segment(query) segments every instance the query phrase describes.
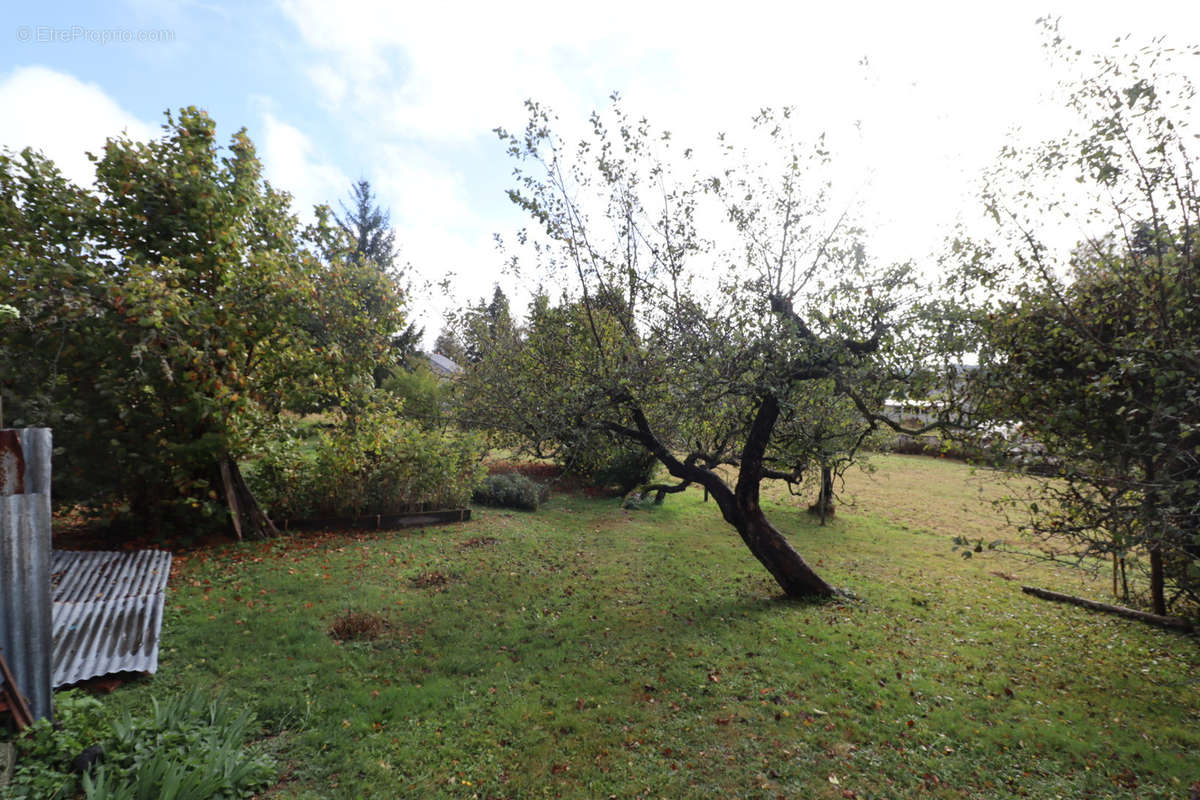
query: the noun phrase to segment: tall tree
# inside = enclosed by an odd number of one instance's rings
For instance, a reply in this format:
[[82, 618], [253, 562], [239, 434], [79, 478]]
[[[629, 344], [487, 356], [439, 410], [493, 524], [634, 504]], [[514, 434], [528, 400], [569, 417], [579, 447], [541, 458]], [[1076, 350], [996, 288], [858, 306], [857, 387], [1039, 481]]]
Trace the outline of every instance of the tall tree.
[[[808, 467], [789, 446], [787, 420], [814, 392], [831, 390], [854, 404], [871, 424], [886, 424], [878, 413], [884, 399], [924, 380], [927, 387], [938, 373], [917, 357], [937, 352], [935, 326], [917, 329], [912, 274], [906, 265], [878, 269], [866, 256], [858, 234], [830, 205], [828, 184], [820, 178], [830, 156], [820, 142], [809, 146], [787, 142], [788, 112], [760, 116], [758, 130], [781, 148], [771, 173], [737, 164], [703, 182], [672, 178], [671, 138], [623, 115], [617, 104], [610, 116], [593, 115], [591, 137], [571, 148], [554, 134], [555, 122], [546, 110], [531, 102], [529, 125], [520, 133], [498, 132], [518, 164], [511, 199], [540, 225], [548, 268], [572, 275], [587, 334], [569, 364], [559, 365], [563, 385], [580, 387], [553, 395], [546, 409], [581, 420], [646, 448], [678, 481], [673, 490], [699, 483], [714, 498], [723, 516], [788, 596], [830, 596], [836, 589], [816, 573], [767, 518], [759, 499], [763, 480], [799, 481]], [[723, 237], [742, 242], [733, 252], [712, 246]], [[621, 297], [616, 314], [603, 309]], [[711, 227], [723, 216], [729, 228]]]
[[491, 352], [501, 349], [518, 338], [518, 332], [512, 316], [508, 297], [497, 284], [490, 300], [482, 298], [475, 304], [461, 311], [455, 321], [457, 336], [462, 345], [462, 354], [465, 358], [465, 363], [477, 363], [488, 357]]
[[394, 271], [398, 252], [395, 242], [395, 233], [390, 223], [390, 212], [380, 207], [368, 180], [360, 179], [351, 186], [349, 205], [344, 200], [341, 204], [342, 215], [335, 215], [336, 224], [351, 238], [353, 255], [357, 260], [374, 264], [380, 269], [386, 271]]
[[448, 324], [443, 327], [435, 341], [434, 352], [440, 354], [461, 365], [467, 362], [466, 351], [453, 325]]
[[[63, 451], [56, 467], [56, 495], [63, 500], [90, 501], [107, 509], [127, 507], [146, 531], [157, 534], [173, 524], [191, 529], [213, 521], [229, 520], [241, 535], [267, 535], [273, 528], [241, 480], [237, 459], [254, 448], [266, 421], [318, 385], [332, 387], [369, 378], [375, 352], [387, 331], [353, 308], [357, 276], [341, 256], [324, 263], [316, 257], [328, 238], [321, 222], [306, 233], [288, 212], [289, 197], [265, 184], [252, 142], [239, 130], [224, 149], [216, 143], [214, 122], [202, 111], [188, 107], [168, 117], [161, 138], [143, 144], [121, 137], [109, 140], [97, 161], [95, 191], [72, 185], [46, 159], [31, 151], [0, 155], [0, 291], [20, 312], [20, 320], [0, 329], [0, 364], [12, 414], [22, 424], [50, 424]], [[321, 317], [330, 338], [315, 341], [310, 322]]]
[[[1017, 421], [1043, 448], [1056, 471], [1030, 506], [1032, 530], [1069, 545], [1080, 556], [1111, 557], [1115, 566], [1140, 553], [1148, 562], [1148, 592], [1153, 610], [1163, 615], [1174, 598], [1200, 603], [1200, 338], [1200, 166], [1189, 151], [1188, 104], [1194, 91], [1185, 78], [1169, 71], [1171, 52], [1154, 48], [1131, 55], [1119, 49], [1096, 57], [1087, 67], [1091, 75], [1072, 87], [1067, 101], [1082, 124], [1067, 135], [1030, 150], [1009, 149], [991, 184], [987, 206], [1000, 225], [994, 241], [965, 248], [968, 281], [996, 288], [997, 294], [979, 310], [984, 338], [981, 405], [1000, 421]], [[1058, 257], [1051, 238], [1064, 220], [1088, 234], [1069, 256]], [[1065, 68], [1083, 66], [1077, 52], [1065, 46], [1053, 25], [1047, 25], [1048, 42]]]
[[[368, 180], [360, 179], [351, 186], [349, 202], [341, 202], [342, 213], [333, 215], [334, 223], [350, 239], [349, 258], [357, 265], [376, 268], [391, 282], [400, 287], [405, 287], [404, 272], [397, 262], [399, 255], [394, 229], [391, 225], [390, 211], [380, 206]], [[411, 367], [425, 331], [410, 321], [392, 335], [390, 341], [394, 366]], [[367, 302], [366, 311], [380, 315], [393, 313], [396, 309], [382, 307], [371, 291], [371, 280], [367, 277], [362, 290]], [[389, 372], [382, 366], [375, 374], [376, 385], [380, 385]]]
[[401, 361], [404, 353], [397, 348], [397, 338], [409, 335], [404, 316], [404, 293], [396, 277], [359, 253], [353, 240], [344, 235], [326, 207], [316, 207], [316, 222], [304, 231], [305, 238], [319, 255], [322, 263], [313, 278], [319, 303], [310, 308], [306, 327], [314, 343], [314, 354], [326, 362], [318, 375], [324, 379], [310, 381], [306, 387], [307, 398], [292, 405], [308, 410], [335, 407], [354, 410], [369, 402], [369, 396]]

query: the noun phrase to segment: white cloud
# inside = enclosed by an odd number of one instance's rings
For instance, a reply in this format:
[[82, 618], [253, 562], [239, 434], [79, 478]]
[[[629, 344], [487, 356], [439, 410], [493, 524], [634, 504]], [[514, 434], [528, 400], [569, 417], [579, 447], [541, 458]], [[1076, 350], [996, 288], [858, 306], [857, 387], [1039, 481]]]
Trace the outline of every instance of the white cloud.
[[[381, 148], [369, 179], [379, 204], [390, 211], [402, 262], [411, 265], [415, 274], [410, 276], [414, 284], [412, 311], [426, 328], [429, 340], [436, 336], [445, 312], [490, 292], [501, 258], [496, 252], [492, 236], [495, 221], [484, 217], [474, 203], [467, 176], [451, 165], [433, 158], [417, 147], [392, 145]], [[449, 295], [438, 285], [444, 280], [449, 283]]]
[[328, 64], [320, 63], [310, 67], [306, 72], [309, 79], [316, 87], [327, 105], [336, 108], [341, 105], [346, 96], [347, 90], [347, 80]]
[[330, 204], [336, 208], [336, 199], [346, 196], [351, 181], [341, 169], [317, 156], [310, 138], [299, 129], [282, 121], [268, 111], [263, 116], [263, 133], [259, 147], [267, 178], [275, 188], [289, 192], [293, 198], [293, 210], [304, 220], [311, 220], [312, 208], [319, 204]]
[[68, 74], [39, 66], [16, 68], [0, 81], [0, 108], [5, 110], [0, 116], [0, 145], [16, 151], [28, 147], [39, 150], [55, 162], [66, 177], [81, 185], [90, 186], [94, 180], [94, 165], [86, 158], [87, 151], [99, 155], [107, 139], [124, 133], [133, 139], [146, 140], [153, 137], [154, 129], [123, 109], [97, 85], [83, 82]]
[[[566, 115], [587, 110], [611, 89], [625, 90], [649, 111], [687, 122], [719, 123], [762, 104], [794, 103], [831, 122], [872, 109], [848, 108], [857, 92], [848, 91], [863, 73], [853, 67], [864, 54], [889, 79], [966, 107], [945, 107], [950, 119], [990, 109], [997, 115], [1025, 99], [1031, 75], [1041, 69], [1035, 18], [1045, 13], [1044, 3], [1025, 0], [989, 7], [950, 1], [922, 4], [780, 4], [745, 0], [736, 9], [616, 0], [597, 7], [536, 0], [516, 8], [497, 3], [416, 5], [377, 0], [346, 0], [335, 5], [318, 0], [278, 0], [306, 42], [329, 61], [329, 68], [309, 71], [320, 87], [328, 88], [330, 74], [340, 76], [352, 95], [393, 133], [438, 140], [474, 138], [501, 124], [520, 123], [522, 99], [536, 96]], [[1103, 45], [1119, 32], [1167, 33], [1200, 22], [1200, 10], [1184, 10], [1177, 4], [1144, 4], [1136, 15], [1074, 0], [1058, 3], [1068, 35], [1088, 46]]]

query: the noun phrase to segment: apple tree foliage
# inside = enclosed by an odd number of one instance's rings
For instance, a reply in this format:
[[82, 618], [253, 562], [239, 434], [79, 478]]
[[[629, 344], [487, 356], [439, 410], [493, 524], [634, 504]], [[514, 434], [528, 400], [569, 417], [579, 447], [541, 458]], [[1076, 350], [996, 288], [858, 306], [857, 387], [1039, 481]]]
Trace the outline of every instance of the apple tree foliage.
[[[1065, 69], [1083, 69], [1085, 77], [1069, 86], [1068, 104], [1080, 121], [1067, 135], [1032, 148], [1008, 148], [990, 181], [987, 204], [998, 231], [989, 241], [961, 245], [965, 278], [981, 295], [980, 408], [998, 422], [1019, 423], [1051, 475], [1028, 505], [1032, 530], [1084, 559], [1112, 559], [1114, 592], [1118, 592], [1117, 566], [1134, 559], [1146, 566], [1149, 604], [1161, 615], [1173, 605], [1200, 602], [1200, 197], [1190, 85], [1179, 73], [1178, 59], [1197, 60], [1197, 52], [1174, 52], [1157, 45], [1130, 54], [1120, 42], [1114, 51], [1091, 57], [1066, 47], [1052, 24], [1046, 25], [1050, 44]], [[1063, 236], [1077, 241], [1073, 248], [1060, 246]]]
[[619, 104], [591, 118], [590, 131], [575, 145], [556, 134], [557, 121], [547, 109], [530, 102], [528, 125], [520, 132], [498, 131], [516, 165], [511, 198], [537, 226], [519, 236], [533, 251], [552, 284], [567, 294], [573, 330], [570, 346], [531, 361], [543, 390], [524, 399], [527, 420], [554, 416], [624, 440], [650, 452], [675, 480], [671, 488], [704, 487], [722, 515], [788, 596], [831, 596], [837, 591], [808, 564], [764, 514], [759, 489], [766, 479], [797, 483], [813, 465], [812, 428], [804, 423], [818, 397], [838, 398], [856, 411], [864, 428], [895, 424], [880, 413], [890, 396], [924, 395], [944, 378], [960, 341], [931, 313], [909, 265], [878, 266], [868, 256], [861, 236], [835, 198], [827, 176], [830, 154], [821, 141], [805, 143], [790, 139], [790, 111], [761, 113], [755, 129], [773, 155], [767, 163], [757, 163], [720, 140], [725, 167], [705, 173], [687, 150], [676, 151], [673, 137], [623, 113]]

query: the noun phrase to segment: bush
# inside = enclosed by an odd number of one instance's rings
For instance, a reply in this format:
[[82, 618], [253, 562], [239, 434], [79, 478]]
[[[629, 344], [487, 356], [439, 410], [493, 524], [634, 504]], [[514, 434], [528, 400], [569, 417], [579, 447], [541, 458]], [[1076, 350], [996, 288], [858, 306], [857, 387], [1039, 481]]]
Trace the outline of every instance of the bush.
[[416, 419], [424, 428], [433, 429], [442, 427], [447, 418], [446, 407], [450, 393], [450, 384], [433, 373], [427, 366], [420, 365], [410, 370], [395, 369], [382, 383], [382, 389], [403, 401], [402, 415], [407, 418]]
[[47, 719], [40, 719], [15, 739], [18, 757], [11, 781], [1, 795], [8, 800], [34, 800], [52, 797], [71, 797], [78, 789], [78, 777], [71, 768], [71, 760], [91, 745], [104, 740], [110, 732], [110, 725], [103, 704], [91, 696], [79, 691], [67, 691], [54, 696], [56, 724], [52, 725]]
[[306, 442], [290, 436], [267, 447], [247, 478], [260, 501], [277, 517], [296, 519], [316, 517], [393, 513], [464, 506], [483, 472], [481, 442], [473, 436], [424, 430], [416, 421], [401, 418], [396, 407], [382, 405]]
[[658, 460], [651, 453], [640, 447], [636, 448], [627, 446], [618, 449], [610, 455], [608, 459], [592, 472], [592, 479], [597, 486], [617, 486], [623, 496], [638, 487], [649, 483], [653, 478]]
[[544, 502], [548, 493], [548, 488], [518, 473], [489, 475], [474, 491], [472, 497], [473, 502], [483, 505], [534, 511]]
[[580, 477], [595, 487], [618, 487], [623, 496], [634, 489], [649, 482], [653, 477], [657, 462], [653, 454], [639, 446], [600, 435], [593, 434], [581, 439], [568, 450], [563, 460], [566, 472]]
[[[210, 798], [246, 798], [275, 780], [274, 760], [245, 747], [255, 716], [223, 700], [210, 700], [197, 689], [161, 704], [155, 699], [151, 715], [110, 719], [99, 701], [78, 691], [61, 693], [55, 697], [57, 724], [42, 719], [15, 740], [20, 754], [11, 784], [5, 788], [4, 797], [16, 800], [79, 796], [80, 790], [88, 799], [113, 798], [147, 799], [180, 798], [203, 800]], [[101, 745], [98, 763], [80, 776], [72, 770], [71, 761], [90, 745]]]

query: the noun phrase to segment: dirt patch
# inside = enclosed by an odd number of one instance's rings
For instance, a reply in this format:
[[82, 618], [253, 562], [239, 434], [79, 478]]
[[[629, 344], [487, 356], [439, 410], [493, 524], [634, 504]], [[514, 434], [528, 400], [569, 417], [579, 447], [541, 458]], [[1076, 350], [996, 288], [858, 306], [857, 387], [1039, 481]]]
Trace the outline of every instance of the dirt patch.
[[490, 546], [497, 544], [499, 540], [497, 538], [488, 536], [480, 536], [465, 541], [460, 544], [460, 549], [467, 550]]
[[439, 591], [444, 589], [450, 581], [450, 577], [439, 571], [432, 571], [423, 573], [410, 579], [411, 585], [416, 588], [429, 589], [433, 589]]
[[378, 615], [365, 612], [348, 612], [335, 619], [328, 632], [330, 637], [339, 641], [372, 641], [379, 638], [389, 628], [387, 620]]

